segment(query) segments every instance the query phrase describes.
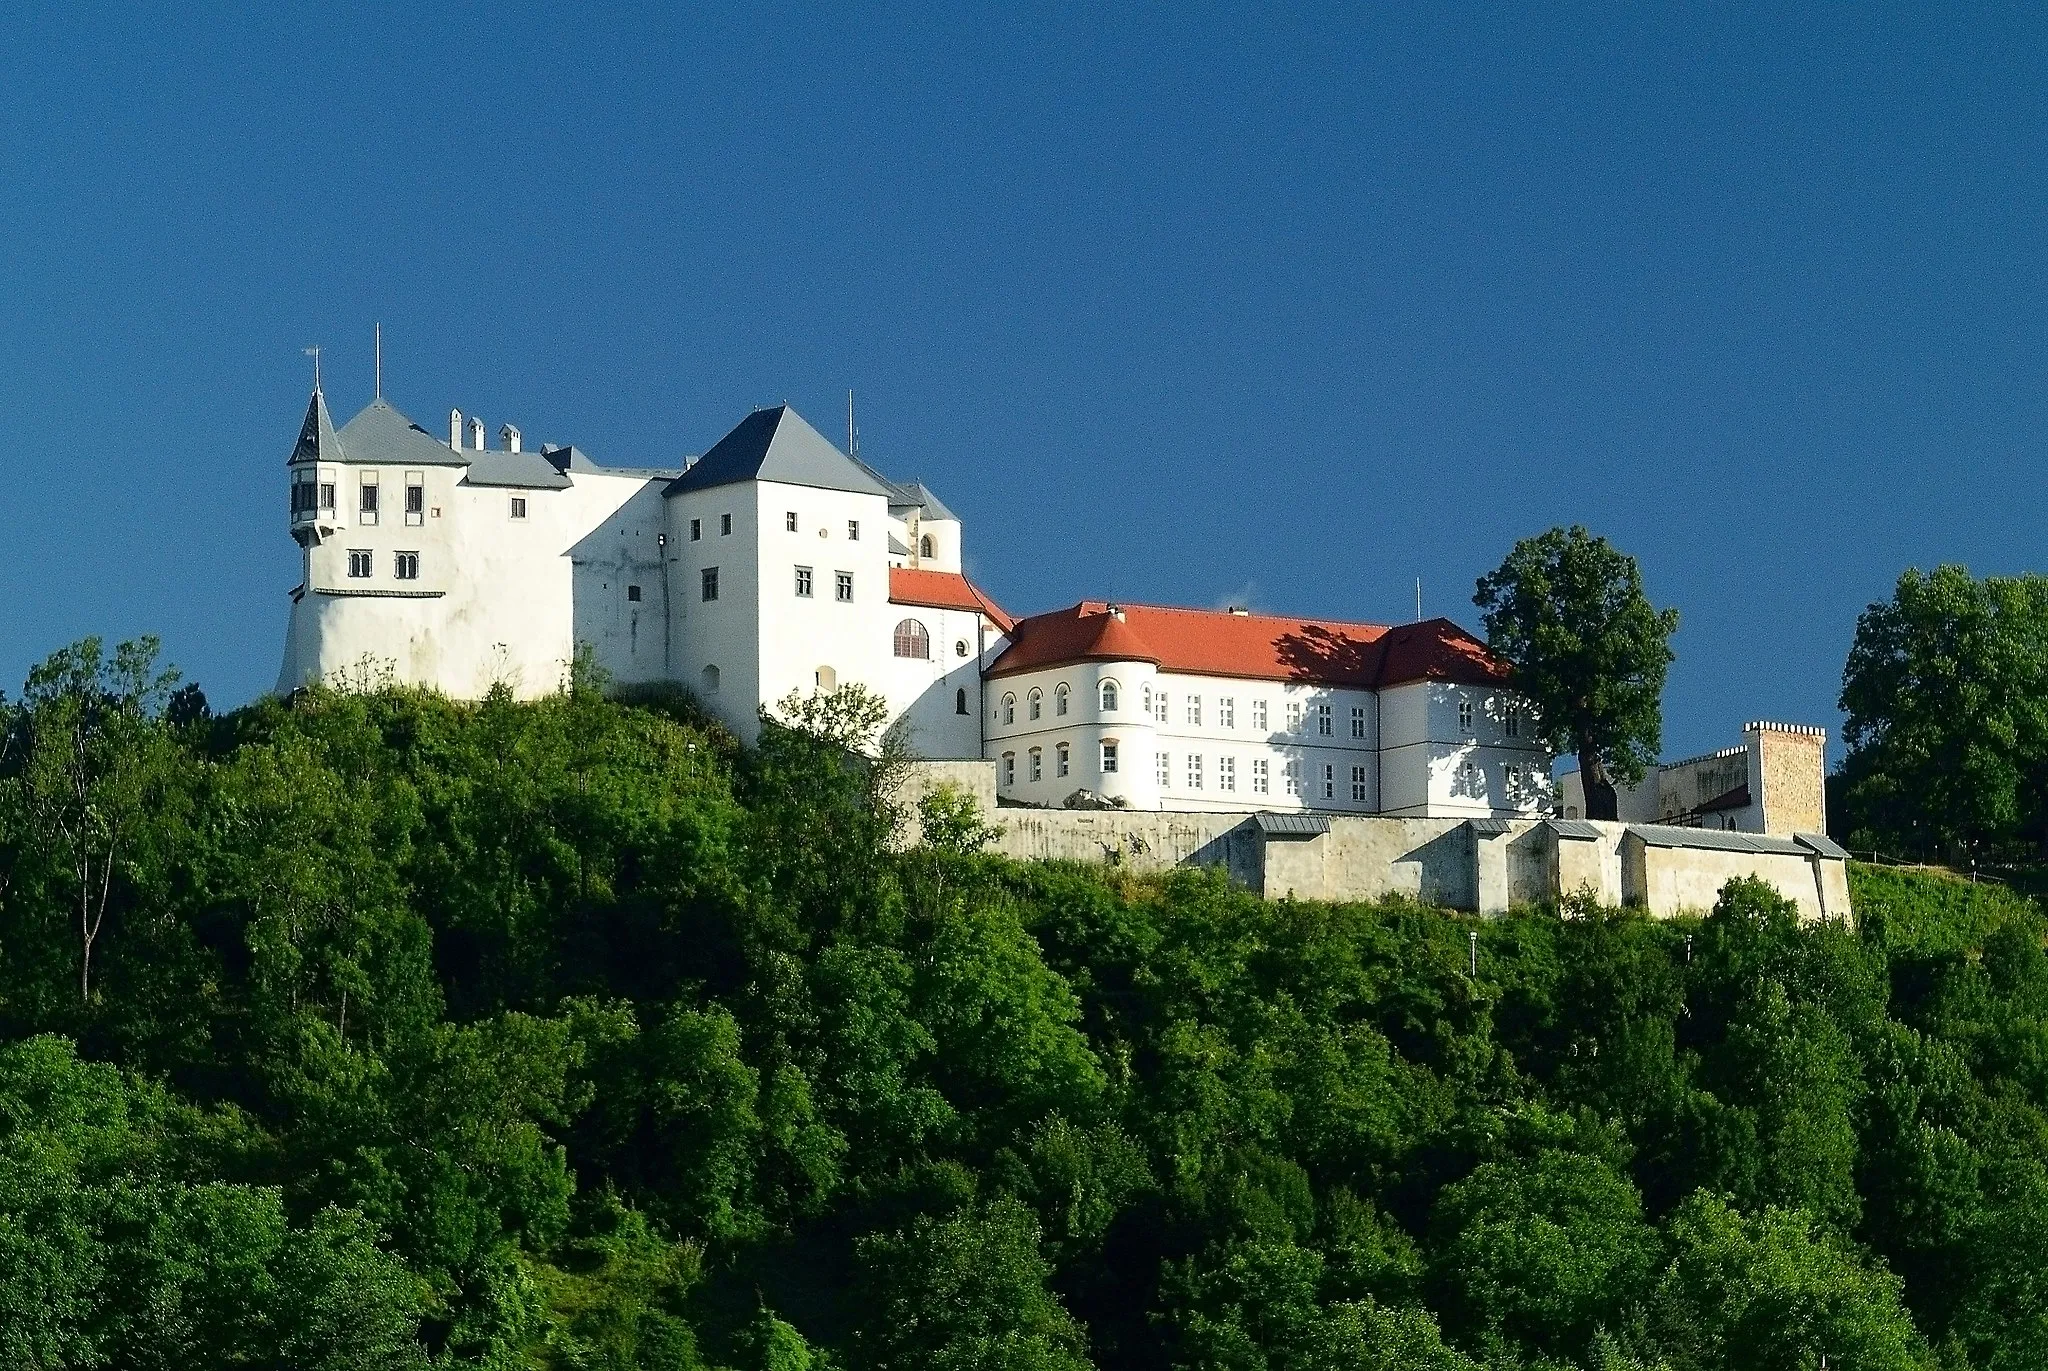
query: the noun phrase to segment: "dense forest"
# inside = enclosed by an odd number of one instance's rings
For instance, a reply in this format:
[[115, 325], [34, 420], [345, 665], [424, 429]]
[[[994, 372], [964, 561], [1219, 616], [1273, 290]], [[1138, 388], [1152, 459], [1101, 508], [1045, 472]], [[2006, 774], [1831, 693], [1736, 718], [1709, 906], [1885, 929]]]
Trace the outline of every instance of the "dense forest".
[[1802, 927], [1768, 887], [1734, 883], [1704, 919], [1662, 923], [1580, 902], [1484, 922], [1415, 905], [1266, 904], [1203, 872], [1145, 881], [1104, 869], [1016, 865], [980, 853], [985, 815], [933, 806], [928, 848], [898, 853], [876, 770], [808, 731], [772, 727], [746, 752], [677, 697], [619, 703], [585, 682], [550, 700], [462, 705], [395, 689], [313, 692], [215, 717], [139, 644], [108, 653], [88, 641], [40, 666], [0, 721], [0, 1354], [7, 1367], [547, 1368], [898, 1371], [1364, 1371], [1368, 1368], [2041, 1368], [2048, 1347], [2048, 959], [2035, 906], [1994, 886], [1866, 867], [1852, 871], [1859, 922]]

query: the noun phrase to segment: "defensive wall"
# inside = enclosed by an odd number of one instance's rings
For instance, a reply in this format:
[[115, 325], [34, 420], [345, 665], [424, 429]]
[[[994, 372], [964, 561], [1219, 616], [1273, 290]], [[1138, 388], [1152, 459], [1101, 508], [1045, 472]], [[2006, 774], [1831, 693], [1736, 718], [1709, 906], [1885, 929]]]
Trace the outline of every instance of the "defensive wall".
[[[1603, 904], [1641, 906], [1657, 918], [1710, 909], [1725, 882], [1739, 876], [1759, 876], [1797, 904], [1803, 921], [1850, 916], [1845, 852], [1823, 835], [1739, 833], [1692, 827], [1560, 819], [1515, 820], [1302, 814], [985, 808], [984, 815], [1003, 830], [991, 849], [1018, 860], [1065, 860], [1121, 866], [1138, 872], [1160, 872], [1183, 866], [1218, 866], [1237, 884], [1271, 899], [1371, 900], [1397, 894], [1444, 907], [1491, 915], [1517, 904], [1554, 902], [1586, 889]], [[992, 789], [978, 779], [985, 762], [919, 763], [906, 790], [916, 793], [948, 781], [983, 799]]]

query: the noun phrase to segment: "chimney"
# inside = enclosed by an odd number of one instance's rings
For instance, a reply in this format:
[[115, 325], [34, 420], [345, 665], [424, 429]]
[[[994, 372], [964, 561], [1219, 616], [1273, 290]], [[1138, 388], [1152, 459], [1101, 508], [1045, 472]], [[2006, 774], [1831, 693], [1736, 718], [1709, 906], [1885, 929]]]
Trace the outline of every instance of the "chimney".
[[522, 451], [520, 430], [508, 423], [502, 426], [500, 436], [506, 450], [515, 453]]
[[480, 451], [486, 449], [486, 427], [483, 420], [478, 417], [472, 417], [469, 421], [472, 448]]
[[1124, 609], [1120, 604], [1112, 602], [1106, 605], [1106, 612], [1120, 622], [1126, 621]]
[[462, 422], [462, 416], [459, 409], [451, 409], [449, 421], [449, 446], [455, 450], [461, 450]]

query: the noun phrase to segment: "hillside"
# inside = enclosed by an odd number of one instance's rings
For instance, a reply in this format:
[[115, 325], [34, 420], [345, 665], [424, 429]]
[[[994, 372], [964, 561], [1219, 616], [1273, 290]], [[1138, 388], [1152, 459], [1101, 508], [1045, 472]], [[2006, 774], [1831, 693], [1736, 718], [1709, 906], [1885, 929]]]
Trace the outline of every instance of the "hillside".
[[311, 695], [213, 720], [139, 675], [78, 659], [10, 707], [0, 777], [0, 1353], [8, 1366], [851, 1368], [1766, 1368], [2041, 1367], [2048, 1347], [2048, 965], [2035, 906], [1996, 888], [1865, 867], [1851, 873], [1862, 926], [1801, 928], [1765, 888], [1732, 886], [1710, 919], [1678, 925], [1585, 907], [1479, 922], [1416, 906], [1267, 905], [1200, 873], [1151, 882], [974, 856], [971, 822], [947, 850], [892, 854], [864, 773], [805, 736], [774, 730], [748, 755], [677, 702], [608, 703], [593, 695], [468, 707], [401, 692]]

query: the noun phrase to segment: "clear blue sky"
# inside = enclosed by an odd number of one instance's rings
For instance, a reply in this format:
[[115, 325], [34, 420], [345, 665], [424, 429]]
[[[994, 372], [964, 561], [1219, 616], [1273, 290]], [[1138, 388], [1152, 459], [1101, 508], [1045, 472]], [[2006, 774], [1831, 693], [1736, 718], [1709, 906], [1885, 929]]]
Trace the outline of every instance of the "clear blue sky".
[[282, 472], [310, 382], [302, 345], [322, 343], [338, 419], [369, 399], [371, 323], [384, 322], [387, 396], [431, 429], [454, 407], [623, 463], [671, 462], [706, 447], [755, 404], [788, 400], [833, 435], [856, 388], [865, 455], [894, 475], [923, 477], [967, 520], [970, 571], [1017, 612], [1103, 595], [1380, 620], [1408, 618], [1419, 574], [1428, 610], [1477, 626], [1471, 586], [1522, 535], [1580, 520], [1641, 558], [1653, 597], [1684, 614], [1665, 711], [1670, 755], [1723, 745], [1748, 716], [1837, 723], [1834, 701], [1856, 614], [1908, 565], [1957, 559], [1984, 573], [2040, 566], [2048, 254], [2043, 229], [2048, 43], [2040, 8], [1614, 9], [1353, 6], [1281, 17], [1276, 7], [813, 12], [786, 8], [206, 5], [0, 19], [0, 683], [72, 637], [150, 632], [224, 706], [272, 684], [296, 568]]

